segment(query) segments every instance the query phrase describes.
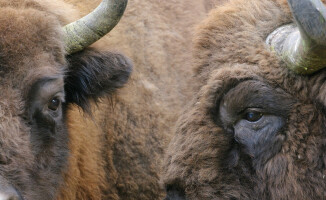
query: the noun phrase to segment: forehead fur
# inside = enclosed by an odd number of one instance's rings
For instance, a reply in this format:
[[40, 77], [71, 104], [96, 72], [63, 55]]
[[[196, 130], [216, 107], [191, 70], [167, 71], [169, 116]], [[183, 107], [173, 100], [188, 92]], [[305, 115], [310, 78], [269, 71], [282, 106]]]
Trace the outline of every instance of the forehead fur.
[[319, 91], [319, 88], [326, 87], [324, 83], [325, 70], [310, 76], [300, 76], [287, 69], [285, 65], [265, 43], [266, 37], [278, 27], [293, 22], [292, 16], [288, 6], [286, 0], [253, 0], [249, 1], [237, 0], [231, 0], [230, 2], [216, 9], [212, 10], [208, 17], [197, 29], [194, 44], [194, 61], [195, 65], [194, 69], [196, 76], [202, 84], [206, 85], [212, 82], [216, 73], [221, 73], [225, 70], [229, 71], [236, 67], [243, 66], [247, 68], [245, 70], [254, 74], [264, 79], [271, 84], [282, 88], [289, 93], [301, 100], [306, 100], [317, 96], [321, 101], [326, 101], [326, 95]]
[[262, 60], [261, 56], [267, 57], [272, 55], [271, 54], [266, 46], [264, 41], [267, 36], [280, 25], [291, 22], [291, 17], [287, 10], [283, 9], [279, 1], [273, 0], [262, 1], [260, 0], [245, 1], [241, 0], [231, 0], [229, 3], [212, 11], [207, 19], [198, 27], [195, 40], [195, 52], [194, 54], [196, 63], [195, 70], [196, 74], [200, 76], [204, 79], [208, 78], [208, 74], [213, 70], [222, 66], [226, 63], [228, 64], [233, 63], [248, 63], [253, 65], [258, 64]]
[[7, 72], [13, 72], [19, 76], [17, 73], [26, 73], [27, 70], [44, 66], [55, 66], [64, 64], [64, 51], [62, 39], [61, 27], [55, 17], [52, 16], [44, 12], [29, 8], [14, 8], [6, 7], [0, 9], [0, 71], [2, 75]]

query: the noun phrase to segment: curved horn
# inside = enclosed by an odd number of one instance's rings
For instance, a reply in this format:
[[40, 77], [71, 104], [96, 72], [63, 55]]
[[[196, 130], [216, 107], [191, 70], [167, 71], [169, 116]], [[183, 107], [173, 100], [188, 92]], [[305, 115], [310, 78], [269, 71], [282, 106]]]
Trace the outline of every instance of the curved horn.
[[127, 5], [128, 0], [103, 0], [99, 6], [95, 10], [84, 17], [76, 21], [69, 24], [64, 27], [66, 51], [69, 54], [71, 54], [82, 50], [86, 47], [92, 44], [98, 40], [114, 28], [119, 21], [123, 14]]
[[276, 52], [288, 66], [291, 69], [297, 73], [304, 74], [311, 74], [325, 67], [326, 67], [326, 8], [320, 0], [287, 0], [295, 19], [296, 25], [287, 25], [279, 28], [269, 35], [266, 42], [270, 45], [272, 50], [276, 51]]

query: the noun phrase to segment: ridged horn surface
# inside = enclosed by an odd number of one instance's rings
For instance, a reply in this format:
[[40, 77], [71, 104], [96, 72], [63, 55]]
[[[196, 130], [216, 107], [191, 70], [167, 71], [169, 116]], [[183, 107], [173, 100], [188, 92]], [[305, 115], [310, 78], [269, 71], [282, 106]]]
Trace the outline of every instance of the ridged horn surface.
[[99, 6], [95, 10], [84, 17], [76, 21], [69, 24], [64, 27], [65, 41], [65, 48], [67, 53], [70, 54], [80, 51], [92, 44], [101, 38], [115, 27], [121, 18], [124, 12], [128, 2], [128, 0], [103, 0]]
[[286, 25], [279, 28], [269, 35], [266, 42], [271, 48], [274, 51], [280, 56], [290, 69], [300, 74], [311, 74], [325, 67], [326, 67], [326, 8], [320, 0], [287, 0], [295, 20], [295, 24]]

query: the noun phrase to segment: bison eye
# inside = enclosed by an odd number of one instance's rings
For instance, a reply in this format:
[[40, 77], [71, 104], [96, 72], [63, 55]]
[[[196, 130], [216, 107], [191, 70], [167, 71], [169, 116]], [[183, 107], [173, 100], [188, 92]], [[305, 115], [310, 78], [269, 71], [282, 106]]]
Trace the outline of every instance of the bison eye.
[[53, 111], [56, 111], [60, 105], [61, 103], [61, 101], [56, 97], [52, 99], [51, 99], [49, 103], [48, 104], [48, 108]]
[[244, 119], [250, 122], [256, 122], [262, 118], [263, 114], [263, 113], [256, 110], [249, 110], [245, 113], [244, 118]]

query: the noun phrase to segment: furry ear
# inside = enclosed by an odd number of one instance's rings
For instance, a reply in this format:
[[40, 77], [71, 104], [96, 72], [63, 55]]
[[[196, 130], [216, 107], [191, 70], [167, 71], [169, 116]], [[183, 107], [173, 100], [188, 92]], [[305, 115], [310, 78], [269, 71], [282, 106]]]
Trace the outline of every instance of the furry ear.
[[128, 80], [132, 70], [132, 65], [129, 59], [122, 55], [117, 53], [107, 52], [100, 52], [94, 49], [88, 48], [86, 50], [67, 56], [68, 65], [68, 72], [65, 78], [65, 83], [66, 103], [74, 103], [80, 106], [84, 111], [90, 111], [89, 104], [93, 100], [96, 102], [100, 97], [112, 94], [117, 89], [122, 87]]

